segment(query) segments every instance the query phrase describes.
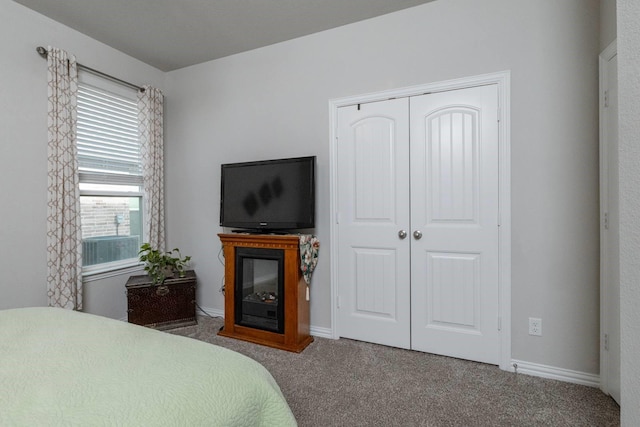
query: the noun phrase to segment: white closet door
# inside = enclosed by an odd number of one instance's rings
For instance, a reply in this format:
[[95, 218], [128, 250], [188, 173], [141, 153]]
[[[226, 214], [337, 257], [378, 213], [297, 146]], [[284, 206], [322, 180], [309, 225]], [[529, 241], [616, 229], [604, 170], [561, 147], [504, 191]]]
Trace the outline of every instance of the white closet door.
[[399, 235], [402, 229], [409, 233], [409, 147], [408, 98], [338, 108], [338, 251], [338, 300], [339, 334], [344, 337], [404, 348], [410, 348], [410, 274], [409, 237], [402, 239]]
[[338, 333], [343, 337], [457, 357], [494, 364], [499, 364], [499, 346], [498, 167], [499, 159], [497, 84], [338, 108], [337, 172], [338, 186]]
[[411, 277], [412, 348], [417, 350], [495, 364], [499, 363], [498, 309], [499, 305], [498, 229], [499, 159], [497, 84], [419, 96], [410, 98], [411, 146], [411, 220], [412, 224]]

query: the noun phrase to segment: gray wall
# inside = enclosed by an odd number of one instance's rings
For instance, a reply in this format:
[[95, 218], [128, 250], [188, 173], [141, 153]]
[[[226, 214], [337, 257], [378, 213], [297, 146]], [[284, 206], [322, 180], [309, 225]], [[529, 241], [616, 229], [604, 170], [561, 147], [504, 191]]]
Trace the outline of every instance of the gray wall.
[[[311, 285], [311, 325], [330, 329], [329, 198], [329, 99], [504, 70], [512, 71], [512, 341], [513, 358], [597, 375], [599, 368], [598, 331], [599, 326], [598, 213], [598, 86], [597, 59], [599, 51], [600, 3], [596, 0], [533, 1], [529, 0], [450, 0], [438, 1], [366, 21], [176, 71], [167, 74], [166, 170], [168, 242], [193, 255], [201, 282], [199, 301], [202, 306], [223, 309], [223, 298], [219, 291], [224, 269], [216, 258], [220, 245], [218, 238], [219, 168], [221, 163], [303, 155], [318, 155], [317, 233], [321, 241], [320, 261]], [[528, 317], [543, 318], [543, 337], [528, 336]]]
[[[46, 61], [35, 52], [35, 47], [50, 45], [65, 49], [75, 55], [80, 63], [138, 84], [148, 83], [162, 88], [164, 73], [9, 0], [0, 0], [0, 64], [0, 196], [0, 268], [3, 278], [0, 282], [0, 309], [46, 305], [46, 257], [47, 173], [47, 110]], [[85, 311], [121, 319], [126, 313], [126, 301], [124, 295], [124, 285], [129, 274], [88, 282], [85, 287]]]
[[640, 173], [638, 167], [640, 163], [640, 100], [640, 3], [636, 0], [618, 0], [618, 42], [619, 80], [619, 115], [620, 201], [620, 241], [621, 281], [620, 288], [621, 306], [621, 420], [623, 426], [640, 426], [640, 366], [637, 359], [640, 354], [640, 278], [640, 223], [639, 219], [640, 205]]
[[616, 39], [617, 28], [616, 13], [616, 0], [600, 0], [600, 51], [602, 51]]

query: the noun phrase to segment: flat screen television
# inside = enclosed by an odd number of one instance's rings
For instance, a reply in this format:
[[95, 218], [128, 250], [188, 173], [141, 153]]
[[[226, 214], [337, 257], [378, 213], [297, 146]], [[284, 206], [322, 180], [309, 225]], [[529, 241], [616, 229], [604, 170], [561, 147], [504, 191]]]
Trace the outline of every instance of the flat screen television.
[[220, 225], [224, 227], [237, 228], [248, 231], [261, 232], [275, 232], [315, 227], [315, 156], [225, 164], [221, 164], [221, 182]]

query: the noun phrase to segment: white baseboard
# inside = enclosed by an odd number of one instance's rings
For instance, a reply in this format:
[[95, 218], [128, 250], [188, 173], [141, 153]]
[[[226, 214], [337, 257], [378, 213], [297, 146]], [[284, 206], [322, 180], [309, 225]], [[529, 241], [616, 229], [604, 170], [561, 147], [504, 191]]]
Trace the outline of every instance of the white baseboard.
[[[320, 327], [310, 326], [310, 335], [317, 337], [333, 339], [333, 332], [331, 328]], [[215, 317], [220, 317], [224, 318], [224, 310], [205, 307], [200, 307], [197, 311], [197, 315], [209, 315]]]
[[222, 309], [217, 309], [205, 307], [198, 307], [196, 311], [197, 316], [198, 315], [208, 315], [214, 317], [220, 317], [224, 318], [224, 310]]
[[513, 359], [512, 362], [510, 371], [522, 374], [557, 380], [567, 382], [594, 387], [600, 387], [600, 376], [598, 375], [540, 364]]
[[312, 336], [324, 338], [333, 339], [333, 332], [331, 328], [320, 327], [312, 326], [314, 325], [310, 326], [310, 333]]

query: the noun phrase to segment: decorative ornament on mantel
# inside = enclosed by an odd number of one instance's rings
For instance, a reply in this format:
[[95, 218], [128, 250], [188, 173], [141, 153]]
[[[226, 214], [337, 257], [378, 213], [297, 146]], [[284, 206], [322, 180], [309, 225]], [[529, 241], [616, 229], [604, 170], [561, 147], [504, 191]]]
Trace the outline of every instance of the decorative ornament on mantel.
[[309, 287], [311, 280], [311, 276], [317, 265], [318, 260], [319, 246], [320, 245], [319, 240], [315, 235], [305, 234], [307, 235], [300, 235], [299, 238], [300, 258], [301, 262], [300, 268], [302, 272], [303, 278], [307, 284], [306, 289], [306, 299], [308, 302], [310, 298]]

